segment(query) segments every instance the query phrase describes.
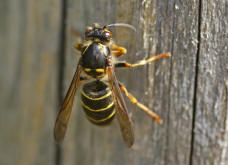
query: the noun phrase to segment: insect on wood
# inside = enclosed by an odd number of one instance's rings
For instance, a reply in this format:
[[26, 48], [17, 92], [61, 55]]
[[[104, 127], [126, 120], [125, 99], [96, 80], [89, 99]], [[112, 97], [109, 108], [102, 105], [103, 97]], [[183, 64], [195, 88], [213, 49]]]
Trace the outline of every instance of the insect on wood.
[[81, 93], [81, 104], [88, 120], [94, 124], [99, 125], [107, 125], [112, 122], [116, 114], [119, 123], [123, 138], [127, 146], [130, 147], [134, 144], [134, 135], [132, 127], [132, 122], [128, 114], [127, 108], [123, 98], [122, 93], [126, 95], [130, 100], [134, 104], [149, 115], [155, 119], [155, 121], [161, 124], [162, 122], [159, 116], [147, 107], [137, 101], [137, 99], [129, 93], [125, 87], [119, 82], [115, 74], [114, 68], [124, 67], [128, 68], [140, 66], [164, 57], [170, 57], [170, 53], [164, 53], [157, 55], [145, 60], [142, 60], [134, 64], [132, 64], [125, 62], [114, 62], [113, 59], [122, 55], [126, 54], [127, 50], [123, 47], [114, 44], [112, 37], [112, 33], [109, 28], [118, 26], [132, 28], [130, 29], [136, 30], [132, 25], [119, 23], [102, 26], [96, 23], [95, 23], [93, 27], [87, 27], [85, 34], [85, 40], [83, 43], [75, 44], [74, 47], [82, 53], [75, 73], [56, 120], [54, 131], [55, 140], [58, 143], [62, 141], [65, 135], [73, 104], [74, 97], [80, 84], [84, 84]]

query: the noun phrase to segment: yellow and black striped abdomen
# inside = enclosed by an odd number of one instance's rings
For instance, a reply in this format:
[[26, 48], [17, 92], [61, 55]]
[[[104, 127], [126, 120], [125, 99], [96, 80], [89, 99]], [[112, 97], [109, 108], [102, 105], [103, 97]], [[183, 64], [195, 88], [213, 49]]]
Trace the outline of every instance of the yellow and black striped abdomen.
[[113, 101], [111, 92], [108, 86], [104, 83], [101, 81], [97, 80], [86, 84], [83, 87], [81, 95], [81, 103], [84, 111], [89, 121], [90, 121], [95, 124], [100, 125], [106, 125], [110, 123], [114, 118], [115, 114], [114, 105], [114, 101]]

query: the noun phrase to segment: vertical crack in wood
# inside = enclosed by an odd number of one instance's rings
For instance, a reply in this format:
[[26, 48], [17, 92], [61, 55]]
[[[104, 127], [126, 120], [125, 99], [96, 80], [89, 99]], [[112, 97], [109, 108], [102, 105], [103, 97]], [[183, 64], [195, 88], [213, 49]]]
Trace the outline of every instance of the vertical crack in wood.
[[[62, 0], [61, 3], [61, 15], [60, 26], [58, 46], [58, 78], [57, 95], [57, 99], [59, 104], [58, 107], [60, 107], [61, 102], [62, 104], [63, 96], [63, 89], [64, 71], [64, 66], [65, 60], [64, 56], [66, 43], [66, 38], [65, 34], [66, 30], [67, 6], [67, 0]], [[62, 153], [61, 146], [57, 144], [55, 146], [55, 165], [61, 165], [62, 163]], [[56, 110], [59, 111], [59, 109]]]
[[194, 131], [195, 127], [195, 121], [197, 105], [197, 94], [198, 72], [199, 66], [198, 68], [199, 62], [200, 52], [201, 36], [201, 25], [202, 9], [202, 0], [199, 0], [198, 18], [198, 39], [197, 50], [196, 57], [195, 70], [194, 87], [193, 105], [193, 110], [192, 125], [191, 142], [190, 157], [189, 161], [189, 165], [192, 165], [193, 163], [193, 159], [194, 145], [195, 135]]
[[[170, 66], [170, 70], [169, 85], [170, 83], [168, 90], [169, 95], [168, 104], [168, 113], [166, 118], [167, 120], [166, 124], [167, 122], [166, 128], [168, 129], [170, 124], [170, 117], [169, 119], [170, 113], [171, 102], [170, 98], [171, 88], [172, 81], [173, 77], [172, 79], [173, 66], [172, 59], [171, 61]], [[173, 55], [174, 49], [175, 32], [174, 31], [176, 20], [175, 13], [174, 13], [173, 17], [172, 27], [171, 31], [173, 32], [171, 38], [172, 36], [171, 41], [171, 51], [170, 49], [171, 55]], [[169, 152], [167, 149], [165, 152], [165, 164], [169, 164], [168, 156]], [[166, 136], [166, 146], [169, 146], [169, 139], [168, 141], [169, 136]], [[175, 12], [176, 1], [174, 1], [173, 6], [173, 13], [174, 11]], [[170, 57], [172, 58], [172, 56]], [[168, 132], [168, 130], [166, 131]]]
[[[221, 165], [225, 165], [226, 163], [226, 157], [228, 150], [227, 151], [228, 147], [228, 141], [226, 140], [225, 141], [224, 148], [223, 148], [221, 156]], [[224, 79], [225, 97], [225, 109], [228, 109], [228, 85], [226, 83], [225, 77]], [[228, 132], [228, 118], [226, 118], [224, 122], [225, 122], [224, 126], [225, 124], [225, 135], [224, 139], [226, 139], [228, 138], [228, 134], [226, 132]], [[227, 112], [228, 114], [227, 110], [225, 115], [228, 116]]]

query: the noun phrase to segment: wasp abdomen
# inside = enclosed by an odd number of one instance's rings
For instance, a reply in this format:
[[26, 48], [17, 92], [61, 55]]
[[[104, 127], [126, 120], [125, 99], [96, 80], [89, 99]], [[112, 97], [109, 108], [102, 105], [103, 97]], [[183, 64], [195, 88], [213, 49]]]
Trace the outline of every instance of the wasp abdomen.
[[115, 114], [114, 106], [114, 102], [112, 98], [112, 94], [111, 91], [107, 85], [101, 81], [97, 80], [91, 82], [84, 85], [81, 94], [81, 101], [83, 109], [89, 121], [90, 121], [95, 124], [100, 125], [106, 125], [110, 123], [114, 118]]

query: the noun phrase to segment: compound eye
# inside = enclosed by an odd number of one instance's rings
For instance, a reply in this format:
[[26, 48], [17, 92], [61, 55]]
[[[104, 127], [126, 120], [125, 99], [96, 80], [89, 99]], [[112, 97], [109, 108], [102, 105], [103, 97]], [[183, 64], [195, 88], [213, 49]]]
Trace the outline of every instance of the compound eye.
[[107, 32], [104, 33], [104, 34], [106, 38], [109, 38], [110, 36], [111, 35]]
[[93, 28], [89, 26], [88, 28], [87, 26], [85, 33], [88, 33], [92, 31], [93, 29]]
[[103, 34], [106, 39], [110, 39], [112, 36], [111, 32], [107, 31], [103, 31], [105, 32]]

